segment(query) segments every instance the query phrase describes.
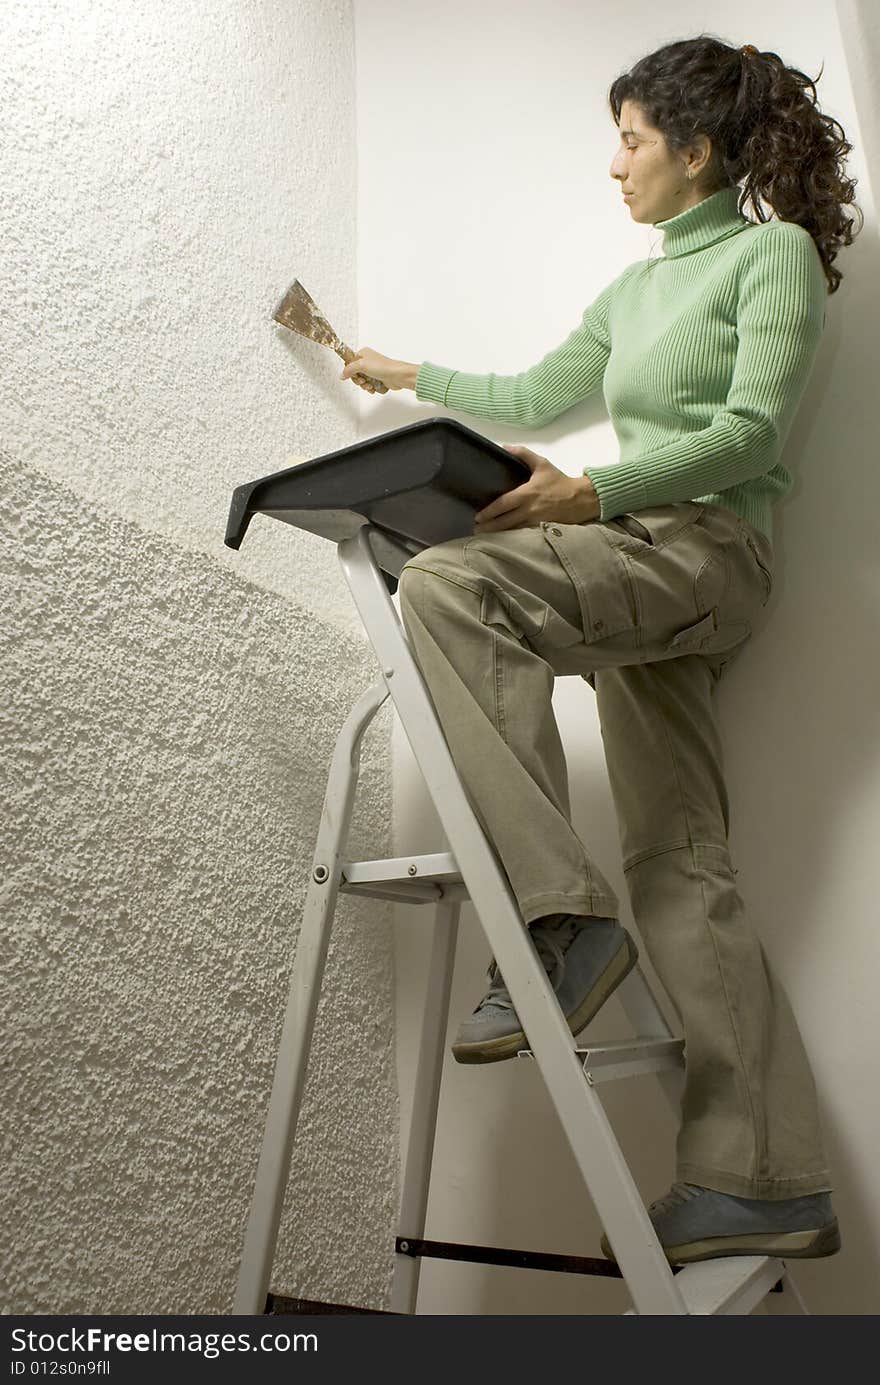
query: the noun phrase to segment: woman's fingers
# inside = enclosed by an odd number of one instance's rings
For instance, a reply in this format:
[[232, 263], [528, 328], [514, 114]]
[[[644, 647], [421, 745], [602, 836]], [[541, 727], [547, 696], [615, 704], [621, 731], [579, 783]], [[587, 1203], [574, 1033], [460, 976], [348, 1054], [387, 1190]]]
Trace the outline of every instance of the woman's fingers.
[[372, 393], [376, 392], [375, 388], [368, 378], [364, 374], [360, 372], [356, 361], [352, 361], [345, 368], [341, 375], [341, 379], [351, 378], [353, 382], [360, 387]]
[[[382, 384], [388, 389], [399, 389], [405, 386], [407, 367], [405, 363], [386, 356], [369, 347], [365, 346], [360, 348], [351, 361], [346, 365], [341, 373], [341, 379], [363, 377]], [[375, 393], [375, 386], [366, 384], [360, 379], [361, 386]]]
[[[359, 348], [350, 361], [346, 363], [341, 373], [341, 379], [354, 378], [356, 383], [362, 383], [363, 377], [365, 373], [365, 365], [364, 354], [367, 348]], [[360, 380], [356, 379], [360, 376]]]
[[353, 360], [346, 365], [341, 373], [341, 380], [350, 379], [362, 388], [371, 388], [368, 384], [365, 376], [363, 372], [363, 364], [357, 356]]

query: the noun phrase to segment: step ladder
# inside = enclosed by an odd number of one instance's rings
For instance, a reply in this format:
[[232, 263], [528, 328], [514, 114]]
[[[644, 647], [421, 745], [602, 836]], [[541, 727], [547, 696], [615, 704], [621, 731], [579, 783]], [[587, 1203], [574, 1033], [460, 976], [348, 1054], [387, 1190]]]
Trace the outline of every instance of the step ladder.
[[[532, 1046], [523, 1056], [536, 1061], [616, 1258], [638, 1314], [749, 1314], [775, 1285], [785, 1280], [799, 1311], [807, 1311], [783, 1261], [767, 1256], [730, 1257], [684, 1266], [672, 1271], [595, 1089], [604, 1082], [655, 1073], [678, 1114], [684, 1077], [684, 1041], [672, 1034], [638, 962], [616, 992], [638, 1038], [579, 1047], [569, 1030], [549, 980], [529, 940], [508, 881], [461, 785], [438, 718], [370, 545], [372, 525], [364, 525], [337, 546], [341, 565], [380, 665], [382, 677], [359, 697], [335, 743], [296, 954], [233, 1312], [252, 1315], [264, 1312], [337, 892], [434, 907], [433, 943], [402, 1192], [391, 1301], [392, 1312], [415, 1313], [421, 1259], [435, 1248], [424, 1232], [461, 901], [471, 900]], [[361, 737], [390, 694], [452, 851], [371, 861], [348, 861], [344, 855], [358, 779]], [[413, 554], [400, 545], [400, 568]]]
[[[473, 512], [512, 483], [488, 472], [496, 462], [510, 477], [511, 456], [454, 420], [423, 421], [235, 490], [225, 542], [237, 549], [253, 513], [265, 513], [333, 539], [354, 601], [378, 660], [382, 676], [357, 699], [335, 742], [299, 936], [232, 1313], [255, 1316], [271, 1310], [269, 1284], [331, 928], [339, 893], [433, 907], [433, 939], [395, 1246], [391, 1312], [415, 1314], [421, 1261], [430, 1256], [624, 1278], [633, 1304], [628, 1314], [749, 1314], [771, 1292], [789, 1291], [781, 1311], [808, 1312], [784, 1260], [766, 1256], [734, 1256], [674, 1267], [668, 1262], [600, 1100], [598, 1088], [604, 1082], [655, 1074], [678, 1117], [684, 1081], [684, 1040], [672, 1033], [638, 962], [615, 991], [637, 1037], [577, 1047], [521, 917], [509, 881], [461, 783], [431, 699], [391, 598], [402, 566], [428, 543], [470, 531]], [[470, 899], [531, 1045], [519, 1058], [536, 1062], [617, 1261], [427, 1241], [424, 1234], [460, 907]], [[344, 857], [357, 785], [361, 737], [390, 694], [451, 850], [389, 859], [352, 861]], [[374, 474], [374, 500], [366, 494], [362, 457], [356, 505], [351, 503], [352, 472], [345, 469], [353, 452], [405, 462], [404, 472]], [[420, 509], [422, 541], [412, 539], [393, 504], [420, 487], [433, 493], [431, 510]], [[463, 446], [469, 448], [469, 510], [460, 510], [461, 472], [453, 467]], [[439, 464], [416, 446], [439, 438], [448, 449]], [[431, 537], [423, 515], [436, 519], [446, 502], [449, 525]], [[471, 483], [476, 458], [488, 470], [482, 492]], [[387, 443], [407, 443], [400, 457]], [[420, 474], [417, 465], [425, 454], [432, 460]]]

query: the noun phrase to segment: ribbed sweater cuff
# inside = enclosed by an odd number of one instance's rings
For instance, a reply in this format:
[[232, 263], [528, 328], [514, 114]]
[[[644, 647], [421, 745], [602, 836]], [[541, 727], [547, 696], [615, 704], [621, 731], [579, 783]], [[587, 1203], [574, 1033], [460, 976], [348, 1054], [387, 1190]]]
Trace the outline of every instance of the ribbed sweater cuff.
[[589, 477], [600, 500], [600, 520], [604, 521], [625, 513], [636, 511], [647, 506], [648, 502], [643, 479], [636, 463], [619, 463], [593, 470], [584, 469], [583, 474]]
[[424, 361], [420, 366], [416, 379], [415, 392], [417, 399], [435, 402], [441, 404], [446, 404], [446, 394], [449, 383], [456, 371]]

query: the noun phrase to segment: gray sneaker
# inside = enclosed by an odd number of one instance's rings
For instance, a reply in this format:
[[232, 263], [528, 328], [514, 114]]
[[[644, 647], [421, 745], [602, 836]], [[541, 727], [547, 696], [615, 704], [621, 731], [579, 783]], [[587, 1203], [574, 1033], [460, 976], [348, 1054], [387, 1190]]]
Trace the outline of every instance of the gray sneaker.
[[[636, 963], [639, 951], [627, 930], [616, 919], [562, 914], [549, 916], [529, 926], [531, 936], [573, 1035], [581, 1032]], [[460, 1026], [452, 1046], [453, 1057], [460, 1063], [485, 1063], [504, 1060], [530, 1047], [495, 960], [488, 971], [490, 987], [471, 1016]]]
[[[712, 1258], [739, 1255], [773, 1255], [784, 1259], [821, 1257], [836, 1253], [841, 1247], [839, 1228], [828, 1191], [779, 1200], [741, 1198], [697, 1185], [675, 1182], [667, 1194], [650, 1205], [647, 1212], [670, 1263], [685, 1264]], [[604, 1233], [599, 1241], [604, 1256], [613, 1262], [616, 1258]]]

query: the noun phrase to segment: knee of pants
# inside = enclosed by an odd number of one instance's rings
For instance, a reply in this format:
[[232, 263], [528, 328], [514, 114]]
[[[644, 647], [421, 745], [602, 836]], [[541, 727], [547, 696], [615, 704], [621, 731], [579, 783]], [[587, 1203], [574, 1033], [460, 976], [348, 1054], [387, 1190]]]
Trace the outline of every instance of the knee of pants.
[[[514, 613], [509, 595], [501, 588], [496, 580], [445, 554], [422, 565], [420, 555], [402, 568], [398, 580], [401, 610], [405, 617], [415, 605], [420, 620], [432, 625], [435, 617], [441, 613], [452, 618], [457, 626], [477, 620], [488, 629], [496, 630], [525, 649], [532, 649], [529, 640], [540, 635], [546, 615], [546, 608], [541, 606], [536, 613], [529, 612], [521, 604]], [[425, 600], [426, 592], [430, 593], [430, 601]], [[427, 590], [422, 584], [426, 582], [431, 585]]]
[[438, 581], [438, 595], [446, 584], [465, 588], [473, 592], [478, 591], [474, 573], [465, 564], [459, 553], [445, 551], [452, 545], [441, 544], [424, 550], [406, 563], [400, 571], [398, 579], [398, 591], [402, 598], [412, 594], [412, 590], [427, 577]]
[[470, 540], [470, 536], [463, 536], [444, 541], [425, 547], [408, 560], [401, 571], [400, 578], [410, 567], [433, 570], [442, 570], [447, 567], [467, 571], [467, 565], [464, 560], [463, 548]]

